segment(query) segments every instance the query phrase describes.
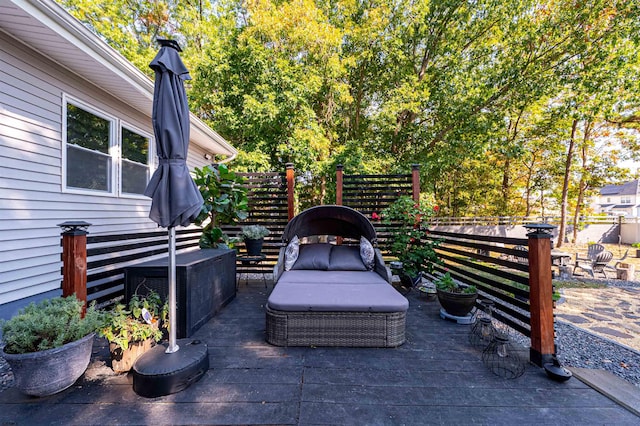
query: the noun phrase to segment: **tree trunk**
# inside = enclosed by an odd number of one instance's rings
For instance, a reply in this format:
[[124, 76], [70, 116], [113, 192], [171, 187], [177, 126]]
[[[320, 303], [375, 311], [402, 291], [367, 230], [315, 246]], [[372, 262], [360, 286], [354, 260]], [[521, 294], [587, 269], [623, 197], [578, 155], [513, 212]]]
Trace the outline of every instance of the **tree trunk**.
[[568, 199], [568, 192], [570, 176], [570, 172], [575, 142], [575, 137], [578, 121], [574, 118], [572, 125], [571, 134], [565, 164], [565, 171], [563, 181], [561, 200], [561, 216], [560, 225], [556, 247], [561, 248], [565, 238], [566, 222]]
[[501, 190], [502, 192], [502, 203], [503, 205], [501, 210], [503, 216], [509, 215], [510, 209], [509, 210], [510, 190], [510, 168], [511, 162], [509, 157], [506, 157], [504, 165], [503, 173], [502, 186]]
[[581, 153], [582, 171], [578, 189], [578, 195], [573, 218], [573, 228], [572, 243], [577, 242], [578, 226], [578, 222], [583, 203], [585, 193], [588, 185], [586, 175], [588, 173], [587, 168], [587, 142], [590, 136], [592, 125], [588, 120], [585, 124], [583, 143], [581, 149]]

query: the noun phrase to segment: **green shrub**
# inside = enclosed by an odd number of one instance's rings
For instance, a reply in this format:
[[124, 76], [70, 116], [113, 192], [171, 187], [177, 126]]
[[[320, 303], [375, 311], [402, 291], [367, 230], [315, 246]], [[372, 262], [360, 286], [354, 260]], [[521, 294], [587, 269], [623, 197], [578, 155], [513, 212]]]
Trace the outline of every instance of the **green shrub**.
[[[151, 291], [148, 295], [141, 297], [135, 294], [131, 299], [127, 310], [125, 305], [121, 304], [117, 304], [111, 311], [105, 313], [105, 318], [104, 323], [99, 331], [101, 336], [105, 337], [108, 341], [117, 345], [126, 350], [131, 343], [146, 340], [152, 337], [157, 343], [162, 337], [161, 326], [167, 327], [168, 307], [166, 303], [163, 304], [161, 299], [157, 292]], [[143, 308], [147, 310], [152, 316], [152, 324], [147, 323], [143, 317]]]
[[434, 249], [440, 242], [432, 240], [422, 239], [428, 231], [424, 225], [425, 221], [434, 213], [434, 208], [423, 208], [410, 197], [402, 196], [381, 212], [383, 223], [395, 226], [391, 239], [390, 253], [403, 264], [403, 271], [411, 277], [416, 277], [420, 271], [432, 272], [435, 264], [441, 263]]
[[195, 168], [195, 183], [197, 184], [204, 201], [202, 209], [195, 222], [199, 226], [204, 224], [203, 231], [200, 241], [200, 248], [216, 248], [220, 245], [229, 243], [229, 237], [225, 235], [219, 226], [238, 223], [237, 221], [246, 219], [248, 207], [247, 190], [244, 185], [245, 179], [230, 171], [225, 164], [220, 164], [217, 168], [206, 166], [201, 169]]
[[451, 276], [449, 272], [447, 272], [435, 280], [434, 281], [437, 289], [448, 292], [457, 293], [469, 294], [473, 294], [477, 292], [476, 286], [472, 285], [467, 286], [456, 283]]
[[270, 234], [270, 231], [265, 227], [261, 225], [250, 225], [246, 226], [243, 226], [241, 230], [241, 237], [243, 240], [248, 239], [259, 239], [264, 237]]
[[17, 315], [6, 321], [1, 321], [5, 353], [18, 354], [35, 352], [59, 347], [65, 344], [78, 340], [99, 329], [103, 320], [103, 314], [95, 309], [94, 303], [87, 309], [85, 317], [81, 318], [82, 309], [84, 304], [74, 296], [46, 299], [36, 304], [32, 303], [20, 310]]

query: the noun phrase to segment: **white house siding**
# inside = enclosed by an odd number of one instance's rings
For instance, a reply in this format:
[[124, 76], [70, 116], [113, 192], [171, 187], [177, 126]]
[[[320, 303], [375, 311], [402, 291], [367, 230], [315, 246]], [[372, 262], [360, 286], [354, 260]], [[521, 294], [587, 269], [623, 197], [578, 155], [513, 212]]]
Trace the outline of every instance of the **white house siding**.
[[[57, 224], [70, 220], [83, 220], [93, 224], [88, 230], [92, 234], [148, 230], [154, 230], [158, 227], [147, 217], [151, 200], [144, 198], [130, 198], [66, 193], [62, 193], [62, 96], [67, 94], [147, 132], [152, 134], [150, 118], [137, 111], [13, 39], [0, 32], [0, 305], [37, 295], [58, 291], [60, 287], [60, 230]], [[188, 161], [190, 167], [208, 164], [200, 147], [192, 147]]]

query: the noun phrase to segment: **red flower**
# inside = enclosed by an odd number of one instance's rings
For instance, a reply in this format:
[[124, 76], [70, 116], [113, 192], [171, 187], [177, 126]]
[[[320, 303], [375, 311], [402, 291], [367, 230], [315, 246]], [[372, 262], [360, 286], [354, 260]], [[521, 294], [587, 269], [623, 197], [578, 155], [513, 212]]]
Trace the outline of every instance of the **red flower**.
[[380, 216], [375, 212], [374, 211], [371, 215], [371, 219], [374, 220], [380, 220]]
[[438, 212], [440, 209], [441, 208], [437, 205], [434, 205], [433, 208], [434, 212]]

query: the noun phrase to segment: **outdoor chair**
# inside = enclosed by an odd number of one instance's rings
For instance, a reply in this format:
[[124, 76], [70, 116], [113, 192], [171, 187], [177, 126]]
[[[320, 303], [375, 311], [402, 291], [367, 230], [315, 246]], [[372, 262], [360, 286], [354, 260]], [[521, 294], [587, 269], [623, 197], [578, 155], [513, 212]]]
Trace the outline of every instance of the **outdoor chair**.
[[579, 253], [576, 253], [576, 264], [580, 261], [590, 261], [594, 260], [597, 255], [602, 252], [605, 251], [605, 247], [601, 244], [590, 244], [588, 247], [587, 253], [586, 257], [581, 257]]
[[618, 259], [614, 259], [612, 260], [616, 263], [613, 265], [614, 266], [608, 265], [605, 267], [610, 270], [616, 271], [617, 269], [624, 260], [628, 257], [629, 251], [630, 250], [626, 250], [623, 256]]
[[609, 251], [602, 251], [596, 255], [594, 259], [590, 260], [577, 260], [573, 270], [574, 274], [578, 268], [588, 272], [591, 276], [591, 277], [595, 278], [595, 273], [602, 273], [607, 279], [606, 270], [608, 264], [613, 258], [613, 254]]

